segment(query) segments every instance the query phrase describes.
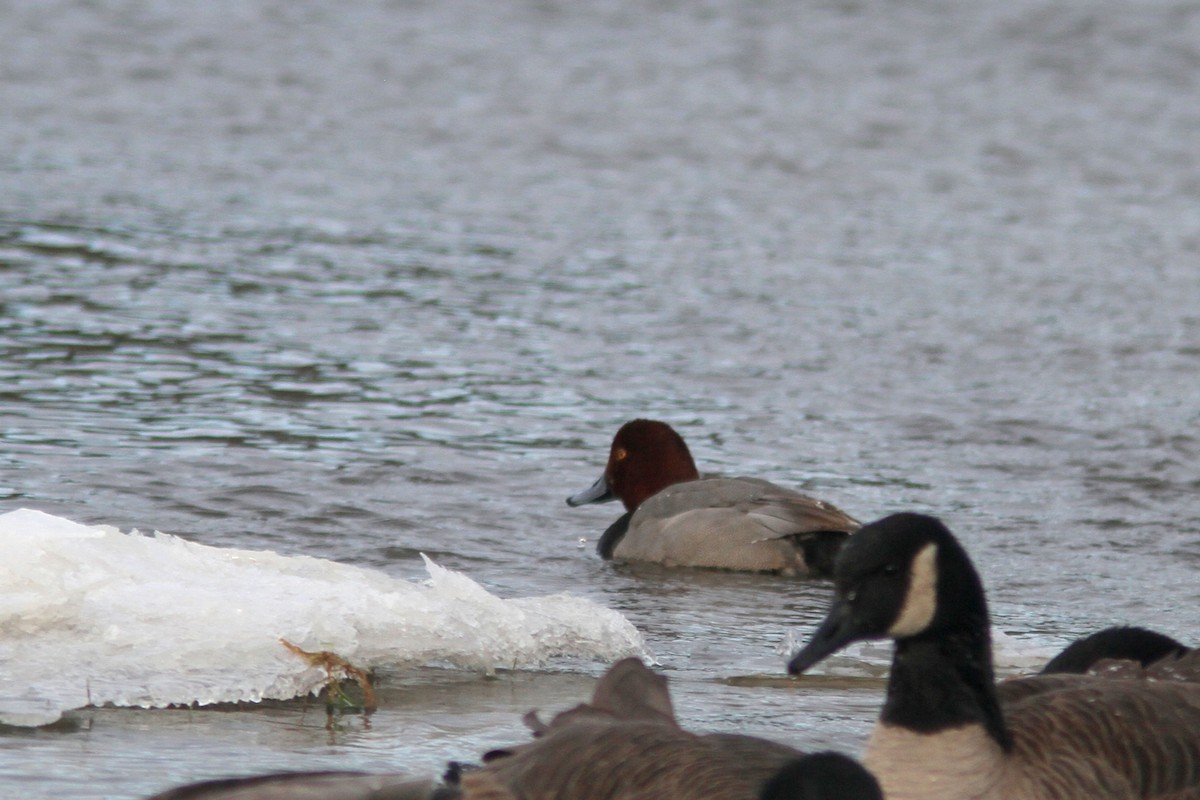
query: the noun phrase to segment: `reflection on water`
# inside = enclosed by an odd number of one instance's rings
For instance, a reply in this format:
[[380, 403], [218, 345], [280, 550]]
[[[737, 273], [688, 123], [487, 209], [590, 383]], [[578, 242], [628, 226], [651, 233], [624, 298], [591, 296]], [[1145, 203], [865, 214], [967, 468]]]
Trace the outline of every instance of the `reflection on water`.
[[[1193, 641], [1200, 524], [1197, 427], [1200, 86], [1194, 71], [1200, 14], [1175, 3], [824, 4], [580, 5], [391, 2], [171, 3], [122, 8], [64, 0], [6, 8], [0, 107], [0, 499], [83, 522], [169, 532], [206, 544], [312, 555], [422, 578], [421, 551], [506, 598], [572, 591], [622, 611], [645, 633], [689, 726], [742, 729], [803, 745], [857, 749], [878, 703], [874, 691], [731, 686], [723, 680], [782, 672], [783, 651], [821, 615], [827, 585], [742, 576], [662, 575], [606, 566], [591, 552], [611, 510], [566, 508], [562, 499], [601, 468], [612, 429], [632, 415], [663, 416], [680, 430], [705, 468], [755, 475], [814, 492], [862, 519], [905, 508], [942, 514], [976, 557], [1013, 656], [1035, 656], [1074, 635], [1117, 621], [1150, 624]], [[459, 678], [436, 674], [364, 726], [326, 728], [292, 709], [177, 715], [98, 710], [76, 732], [5, 735], [0, 785], [27, 795], [133, 797], [157, 789], [134, 764], [170, 762], [179, 781], [238, 766], [428, 766], [490, 742], [510, 740], [527, 705], [567, 706], [586, 694], [589, 678], [547, 671], [456, 693], [439, 689]]]

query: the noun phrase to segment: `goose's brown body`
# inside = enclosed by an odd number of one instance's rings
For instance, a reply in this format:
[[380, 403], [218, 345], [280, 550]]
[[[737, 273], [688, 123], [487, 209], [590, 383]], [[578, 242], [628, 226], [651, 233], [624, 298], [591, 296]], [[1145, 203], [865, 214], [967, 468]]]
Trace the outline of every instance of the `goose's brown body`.
[[1148, 685], [1135, 681], [1071, 675], [1055, 675], [1003, 682], [997, 688], [1013, 748], [1007, 752], [978, 724], [924, 735], [879, 722], [869, 741], [863, 763], [877, 775], [889, 800], [1059, 800], [1156, 798], [1160, 800], [1200, 800], [1200, 746], [1196, 743], [1200, 724], [1200, 691], [1190, 685]]
[[1190, 684], [1149, 684], [1133, 681], [1078, 676], [1073, 683], [1065, 679], [1062, 686], [1001, 705], [1015, 745], [1008, 757], [1015, 787], [1032, 784], [1030, 797], [1096, 798], [1119, 797], [1200, 800], [1200, 688]]
[[461, 785], [468, 800], [575, 800], [589, 798], [620, 798], [624, 800], [662, 800], [703, 797], [713, 800], [750, 800], [757, 798], [763, 786], [782, 766], [802, 755], [801, 751], [766, 740], [729, 734], [694, 735], [680, 728], [675, 720], [664, 678], [651, 672], [634, 658], [616, 663], [597, 688], [593, 701], [558, 715], [548, 726], [529, 718], [538, 738], [527, 744], [490, 753], [483, 769], [465, 775]]
[[1177, 656], [1167, 656], [1144, 666], [1136, 661], [1124, 659], [1103, 659], [1089, 667], [1088, 674], [1101, 677], [1162, 681], [1185, 682], [1195, 683], [1200, 682], [1200, 651], [1192, 650]]
[[620, 798], [624, 800], [654, 800], [703, 797], [713, 800], [754, 800], [768, 780], [799, 753], [782, 745], [743, 737], [712, 735], [700, 737], [659, 723], [645, 722], [611, 724], [600, 721], [577, 722], [560, 731], [551, 731], [535, 746], [463, 777], [462, 786], [468, 800], [565, 800], [579, 798]]

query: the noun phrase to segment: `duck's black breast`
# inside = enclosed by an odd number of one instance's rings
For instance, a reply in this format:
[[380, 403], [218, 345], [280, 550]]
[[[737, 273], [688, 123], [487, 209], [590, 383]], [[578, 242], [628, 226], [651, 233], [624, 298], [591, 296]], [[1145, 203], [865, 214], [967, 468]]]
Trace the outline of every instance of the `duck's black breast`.
[[630, 521], [634, 512], [629, 510], [608, 527], [599, 539], [597, 546], [597, 552], [604, 560], [611, 560], [616, 547], [626, 534], [629, 528]]

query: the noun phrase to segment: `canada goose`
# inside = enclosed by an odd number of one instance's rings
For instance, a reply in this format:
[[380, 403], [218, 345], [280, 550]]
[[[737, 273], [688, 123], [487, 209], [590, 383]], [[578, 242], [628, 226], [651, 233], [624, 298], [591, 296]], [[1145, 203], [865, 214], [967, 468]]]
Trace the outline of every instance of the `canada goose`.
[[[1184, 799], [1200, 798], [1200, 684], [1156, 683], [1055, 674], [994, 684], [988, 612], [981, 580], [960, 544], [938, 519], [910, 513], [894, 515], [867, 525], [848, 539], [835, 565], [835, 602], [810, 641], [789, 663], [789, 672], [797, 675], [854, 640], [889, 638], [896, 640], [886, 700], [867, 747], [864, 763], [878, 778], [888, 800], [1026, 800]], [[1004, 686], [1035, 687], [1006, 698]]]
[[694, 735], [677, 726], [665, 679], [632, 658], [615, 663], [597, 685], [592, 701], [560, 713], [547, 725], [531, 712], [524, 719], [535, 735], [532, 742], [487, 752], [482, 766], [448, 775], [443, 785], [396, 776], [375, 776], [347, 773], [288, 774], [194, 784], [157, 795], [150, 800], [290, 800], [315, 798], [345, 800], [695, 800], [883, 800], [877, 782], [863, 767], [847, 757], [832, 753], [808, 754], [768, 740], [733, 734]]
[[805, 575], [828, 575], [845, 535], [858, 528], [859, 523], [832, 505], [759, 479], [743, 477], [701, 477], [683, 438], [665, 422], [638, 418], [621, 426], [613, 440], [603, 475], [589, 488], [566, 499], [571, 507], [620, 499], [627, 511], [601, 535], [596, 551], [604, 558], [622, 562], [651, 562], [673, 567], [690, 567]]
[[828, 760], [807, 760], [800, 751], [760, 738], [731, 734], [696, 735], [680, 729], [675, 719], [665, 677], [653, 673], [635, 658], [618, 661], [599, 682], [592, 701], [559, 714], [547, 726], [530, 714], [526, 720], [538, 739], [529, 744], [486, 753], [484, 768], [464, 774], [461, 783], [465, 800], [497, 798], [595, 800], [663, 800], [699, 798], [710, 800], [758, 800], [767, 789], [774, 799], [819, 797], [796, 776], [810, 768], [812, 781], [819, 786], [832, 778], [841, 787], [846, 771], [857, 775], [856, 793], [840, 795], [848, 800], [868, 800], [874, 780], [862, 767], [847, 759], [830, 768]]
[[1132, 626], [1119, 626], [1108, 628], [1074, 641], [1045, 665], [1040, 674], [1066, 673], [1085, 674], [1101, 660], [1137, 661], [1142, 668], [1167, 658], [1177, 658], [1191, 652], [1189, 648], [1171, 637], [1153, 630]]

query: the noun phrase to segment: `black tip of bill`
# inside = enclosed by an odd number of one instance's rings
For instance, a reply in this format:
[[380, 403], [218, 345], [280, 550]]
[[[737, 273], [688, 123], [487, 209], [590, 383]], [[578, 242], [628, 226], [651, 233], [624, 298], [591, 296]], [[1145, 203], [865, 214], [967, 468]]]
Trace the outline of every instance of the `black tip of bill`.
[[845, 603], [837, 600], [806, 646], [793, 656], [788, 664], [788, 673], [793, 676], [801, 674], [844, 646], [863, 638], [852, 624], [848, 607]]

